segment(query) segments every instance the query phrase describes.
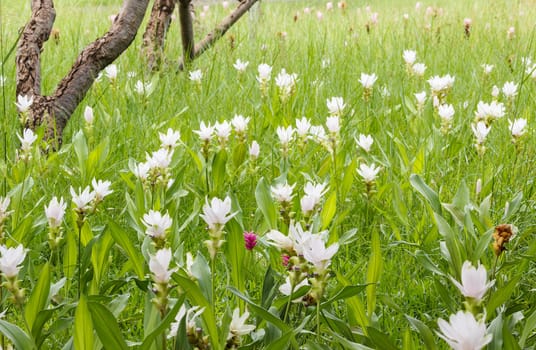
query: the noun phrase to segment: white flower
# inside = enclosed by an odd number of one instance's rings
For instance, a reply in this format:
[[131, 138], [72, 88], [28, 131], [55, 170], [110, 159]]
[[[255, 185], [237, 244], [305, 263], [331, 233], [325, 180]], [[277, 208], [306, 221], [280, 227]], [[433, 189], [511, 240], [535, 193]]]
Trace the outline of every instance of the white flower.
[[524, 134], [526, 130], [527, 120], [523, 118], [519, 118], [514, 120], [514, 122], [513, 122], [509, 120], [509, 128], [513, 137], [516, 138], [520, 137]]
[[275, 82], [279, 89], [281, 99], [284, 100], [290, 96], [294, 90], [297, 79], [297, 73], [288, 74], [285, 69], [282, 69], [280, 73], [275, 77]]
[[367, 152], [369, 152], [374, 141], [371, 135], [366, 135], [360, 134], [358, 139], [356, 141], [357, 145]]
[[376, 82], [377, 78], [376, 74], [371, 74], [361, 73], [361, 77], [359, 80], [359, 81], [365, 89], [372, 89], [375, 82]]
[[171, 275], [176, 269], [169, 269], [170, 262], [172, 257], [171, 251], [168, 247], [157, 251], [154, 256], [150, 256], [149, 267], [150, 270], [153, 275], [153, 279], [155, 283], [160, 284], [166, 284], [169, 282]]
[[336, 115], [328, 117], [327, 116], [326, 122], [326, 126], [329, 132], [333, 134], [337, 134], [340, 130], [340, 121], [338, 116]]
[[236, 215], [236, 213], [230, 213], [231, 209], [231, 199], [227, 196], [223, 201], [216, 197], [212, 198], [210, 205], [207, 197], [206, 202], [203, 206], [203, 214], [199, 214], [207, 224], [211, 230], [223, 225]]
[[235, 308], [233, 312], [232, 318], [231, 322], [229, 326], [229, 333], [227, 339], [231, 339], [234, 337], [238, 337], [242, 335], [247, 335], [255, 329], [255, 326], [251, 325], [245, 323], [249, 317], [249, 312], [245, 311], [241, 317], [239, 308]]
[[368, 164], [361, 163], [359, 167], [359, 169], [357, 169], [358, 174], [363, 178], [366, 183], [370, 183], [375, 181], [377, 175], [381, 169], [380, 167], [376, 167], [373, 163], [371, 166], [366, 165]]
[[106, 181], [98, 180], [98, 182], [95, 178], [92, 180], [92, 184], [95, 195], [95, 199], [97, 203], [98, 202], [102, 201], [104, 197], [112, 193], [114, 191], [110, 190], [111, 183], [110, 181]]
[[171, 228], [172, 224], [172, 219], [167, 212], [164, 216], [158, 211], [150, 210], [149, 213], [145, 213], [141, 221], [147, 227], [145, 232], [148, 236], [156, 238], [164, 238], [166, 235], [166, 231]]
[[266, 235], [267, 240], [268, 238], [268, 243], [282, 250], [290, 252], [294, 249], [294, 243], [292, 239], [279, 231], [275, 230], [270, 230]]
[[403, 53], [403, 58], [405, 62], [408, 66], [411, 66], [415, 63], [416, 59], [416, 52], [413, 50], [404, 50]]
[[310, 134], [312, 139], [319, 143], [324, 143], [327, 139], [326, 133], [324, 127], [319, 125], [320, 126], [311, 126], [310, 129]]
[[202, 74], [201, 70], [195, 70], [189, 72], [189, 79], [193, 82], [199, 84], [201, 83], [202, 78]]
[[171, 162], [172, 158], [172, 152], [166, 148], [162, 148], [154, 152], [150, 155], [146, 153], [146, 161], [150, 168], [164, 169], [168, 168]]
[[89, 209], [89, 204], [94, 200], [96, 195], [94, 191], [90, 191], [90, 187], [88, 185], [82, 192], [80, 188], [79, 189], [79, 194], [76, 193], [73, 187], [70, 187], [70, 191], [72, 198], [72, 200], [75, 205], [77, 210], [82, 211]]
[[309, 215], [314, 209], [318, 203], [318, 199], [316, 197], [308, 195], [306, 195], [301, 198], [300, 203], [300, 204], [302, 211], [305, 215]]
[[425, 71], [427, 67], [426, 66], [424, 63], [415, 63], [412, 67], [412, 72], [417, 76], [424, 76]]
[[331, 2], [327, 2], [326, 5], [326, 10], [329, 11], [333, 9], [333, 3]]
[[304, 258], [315, 266], [316, 272], [321, 273], [330, 265], [332, 258], [339, 248], [339, 244], [335, 243], [326, 248], [326, 246], [321, 236], [316, 234], [310, 236], [302, 243], [303, 253]]
[[149, 172], [151, 168], [150, 164], [147, 162], [143, 163], [140, 163], [134, 168], [133, 172], [136, 177], [141, 180], [146, 180], [149, 174]]
[[202, 121], [200, 125], [200, 129], [198, 130], [194, 130], [193, 132], [199, 135], [200, 139], [203, 141], [209, 141], [212, 139], [212, 135], [214, 132], [214, 126], [211, 126], [210, 122], [207, 125]]
[[490, 120], [492, 121], [501, 118], [505, 115], [505, 109], [504, 104], [493, 100], [490, 104], [480, 101], [477, 106], [477, 110], [475, 113], [477, 120], [483, 120], [487, 121]]
[[227, 141], [231, 133], [232, 129], [231, 123], [227, 121], [223, 121], [222, 123], [216, 122], [214, 126], [215, 133], [218, 138], [222, 141]]
[[419, 93], [415, 93], [414, 95], [416, 99], [418, 106], [423, 106], [426, 100], [426, 93], [427, 92], [423, 91]]
[[175, 322], [170, 325], [170, 331], [167, 338], [172, 338], [178, 335], [177, 334], [180, 323], [184, 317], [186, 317], [185, 322], [187, 332], [195, 331], [196, 327], [196, 323], [195, 322], [196, 318], [200, 316], [204, 312], [205, 308], [201, 308], [198, 306], [193, 306], [187, 310], [185, 304], [182, 304], [175, 318]]
[[105, 74], [108, 78], [109, 79], [113, 81], [117, 78], [118, 70], [116, 65], [115, 64], [111, 64], [105, 68]]
[[438, 113], [441, 119], [445, 120], [443, 121], [449, 122], [452, 120], [455, 113], [453, 106], [449, 104], [443, 104], [438, 107]]
[[500, 93], [500, 90], [495, 84], [492, 88], [491, 94], [494, 99], [498, 98], [498, 97]]
[[2, 198], [4, 197], [0, 197], [0, 225], [2, 225], [2, 224], [5, 220], [12, 212], [13, 211], [8, 211], [8, 208], [10, 204], [10, 198], [8, 197]]
[[306, 136], [311, 126], [310, 120], [305, 117], [300, 118], [302, 119], [296, 119], [295, 124], [296, 122], [296, 133], [302, 138]]
[[518, 92], [517, 90], [518, 86], [518, 85], [513, 82], [506, 82], [503, 87], [502, 90], [502, 91], [506, 98], [510, 99], [516, 96]]
[[16, 248], [8, 248], [4, 245], [0, 245], [0, 271], [4, 274], [7, 279], [12, 278], [17, 276], [21, 268], [20, 264], [22, 264], [24, 260], [26, 255], [26, 251], [23, 246], [19, 244]]
[[255, 159], [258, 158], [260, 151], [260, 147], [257, 141], [253, 140], [249, 148], [249, 155], [253, 158]]
[[477, 140], [477, 144], [483, 144], [488, 134], [491, 129], [491, 126], [487, 127], [485, 123], [483, 121], [479, 121], [479, 122], [475, 124], [473, 123], [471, 127], [475, 136]]
[[244, 62], [239, 59], [237, 59], [233, 66], [238, 72], [243, 73], [247, 68], [249, 64], [250, 63], [246, 61]]
[[33, 96], [23, 95], [18, 95], [17, 98], [17, 102], [14, 103], [17, 107], [19, 112], [23, 113], [27, 112], [33, 103]]
[[314, 197], [317, 201], [318, 202], [323, 197], [327, 190], [326, 186], [328, 186], [324, 183], [320, 184], [316, 184], [312, 182], [307, 182], [305, 186], [304, 187], [304, 192], [306, 195]]
[[515, 27], [509, 27], [507, 31], [507, 37], [508, 39], [512, 39], [515, 35]]
[[494, 65], [486, 64], [482, 64], [481, 67], [483, 68], [484, 74], [489, 75], [492, 71], [494, 67]]
[[237, 133], [242, 133], [246, 132], [248, 124], [250, 120], [249, 116], [245, 118], [245, 117], [241, 115], [235, 115], [233, 119], [232, 118], [231, 123]]
[[474, 267], [470, 261], [465, 261], [463, 264], [461, 274], [461, 284], [451, 277], [451, 280], [464, 296], [470, 298], [475, 299], [476, 302], [480, 302], [487, 291], [493, 284], [495, 282], [487, 282], [487, 272], [484, 266], [478, 264], [477, 268]]
[[161, 147], [164, 148], [172, 149], [177, 147], [180, 141], [180, 139], [181, 135], [179, 131], [176, 131], [170, 128], [169, 127], [166, 134], [162, 133], [159, 132], [159, 138], [161, 142]]
[[477, 321], [471, 312], [464, 311], [459, 311], [455, 314], [450, 316], [449, 322], [442, 319], [438, 319], [438, 325], [442, 333], [438, 333], [439, 336], [447, 342], [452, 349], [457, 350], [480, 350], [492, 341], [492, 334], [486, 334], [486, 326], [484, 322]]
[[337, 116], [341, 116], [346, 105], [342, 97], [331, 97], [333, 98], [327, 100], [327, 107], [330, 114], [331, 115]]
[[53, 197], [48, 206], [49, 207], [45, 206], [45, 213], [50, 228], [53, 229], [60, 227], [65, 213], [66, 207], [66, 203], [64, 203], [63, 196], [58, 203], [57, 197]]
[[23, 136], [17, 135], [19, 139], [21, 142], [21, 148], [23, 152], [27, 152], [31, 151], [32, 144], [37, 140], [37, 135], [30, 129], [24, 129], [23, 134]]
[[292, 126], [288, 126], [287, 128], [281, 127], [277, 127], [276, 131], [280, 141], [281, 145], [285, 146], [288, 145], [293, 138], [294, 128], [293, 130]]
[[[301, 287], [310, 285], [307, 279], [303, 279], [301, 282], [294, 286], [293, 290], [292, 287], [289, 276], [287, 276], [285, 280], [285, 283], [279, 286], [279, 290], [283, 295], [290, 296], [292, 292], [298, 291]], [[296, 300], [299, 301], [299, 300], [300, 299]]]
[[84, 119], [86, 123], [90, 125], [93, 123], [94, 119], [93, 109], [89, 106], [86, 106], [84, 110]]
[[[294, 250], [297, 255], [304, 255], [304, 248], [303, 243], [307, 240], [312, 236], [313, 236], [312, 232], [308, 231], [304, 231], [300, 223], [291, 223], [289, 230], [289, 237], [293, 242]], [[323, 231], [314, 235], [320, 237], [324, 240], [328, 239], [327, 238], [328, 231]]]
[[275, 186], [271, 186], [271, 192], [272, 196], [276, 201], [281, 203], [283, 202], [287, 202], [287, 203], [291, 201], [293, 197], [293, 193], [292, 193], [295, 186], [295, 184], [294, 183], [291, 187], [288, 183], [285, 182], [284, 184], [279, 184]]
[[264, 83], [268, 82], [271, 78], [272, 67], [267, 64], [263, 63], [258, 66], [258, 74], [257, 79], [260, 83]]
[[142, 81], [138, 80], [137, 81], [135, 85], [135, 91], [140, 95], [145, 95], [149, 96], [152, 91], [152, 82], [144, 83]]
[[430, 86], [432, 93], [435, 94], [450, 89], [453, 85], [453, 84], [455, 80], [456, 79], [448, 74], [442, 77], [438, 76], [434, 76], [429, 79], [428, 82]]

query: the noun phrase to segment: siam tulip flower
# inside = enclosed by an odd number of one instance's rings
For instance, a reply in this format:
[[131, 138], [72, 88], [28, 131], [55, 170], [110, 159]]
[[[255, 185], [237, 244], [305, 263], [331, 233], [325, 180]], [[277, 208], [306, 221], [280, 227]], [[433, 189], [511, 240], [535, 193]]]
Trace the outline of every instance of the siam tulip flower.
[[303, 10], [304, 14], [310, 14], [311, 10], [309, 7], [305, 7]]
[[226, 0], [222, 2], [222, 7], [225, 9], [227, 9], [229, 5], [229, 1], [226, 1]]
[[321, 11], [317, 11], [316, 14], [317, 19], [320, 21], [323, 19], [323, 13]]
[[320, 200], [324, 195], [327, 191], [327, 187], [326, 189], [327, 184], [323, 183], [319, 184], [316, 184], [312, 182], [307, 182], [305, 186], [304, 187], [304, 193], [308, 196], [314, 197], [313, 198], [317, 201], [315, 202], [319, 202]]
[[495, 84], [492, 88], [491, 94], [494, 100], [497, 99], [500, 93], [500, 90]]
[[339, 244], [335, 243], [327, 247], [321, 236], [317, 234], [313, 234], [304, 241], [302, 245], [303, 251], [303, 255], [306, 260], [315, 266], [315, 270], [318, 274], [322, 274], [330, 264], [332, 258], [339, 249]]
[[202, 77], [203, 75], [201, 70], [195, 70], [189, 72], [189, 80], [193, 82], [200, 85], [201, 83]]
[[177, 336], [177, 333], [181, 322], [185, 317], [186, 332], [188, 337], [195, 336], [196, 330], [196, 324], [195, 320], [204, 312], [205, 308], [201, 308], [198, 306], [193, 306], [187, 310], [185, 304], [182, 304], [175, 318], [175, 322], [171, 323], [168, 338], [169, 339]]
[[172, 220], [168, 213], [163, 215], [158, 211], [151, 210], [144, 215], [141, 221], [146, 227], [145, 233], [149, 236], [156, 239], [160, 240], [165, 238], [167, 231], [171, 228], [172, 224]]
[[87, 125], [92, 125], [94, 120], [94, 115], [93, 110], [90, 106], [86, 106], [84, 112], [84, 119]]
[[415, 63], [416, 59], [416, 51], [412, 50], [404, 50], [403, 53], [403, 58], [406, 64], [406, 65], [411, 66]]
[[250, 232], [246, 231], [243, 235], [244, 236], [245, 248], [250, 251], [254, 249], [254, 248], [257, 244], [257, 236], [254, 232]]
[[491, 126], [487, 127], [485, 123], [482, 121], [480, 121], [475, 124], [473, 123], [471, 126], [473, 132], [475, 136], [477, 144], [477, 147], [482, 145], [484, 142], [488, 134], [491, 129]]
[[443, 124], [446, 125], [450, 125], [451, 122], [455, 113], [453, 106], [449, 104], [443, 104], [438, 107], [438, 114], [442, 120]]
[[456, 79], [448, 74], [442, 77], [438, 76], [434, 76], [429, 79], [428, 82], [430, 86], [433, 95], [440, 96], [445, 93], [450, 89], [451, 89], [454, 83], [455, 80]]
[[371, 90], [372, 89], [375, 82], [376, 82], [377, 78], [376, 74], [371, 74], [361, 73], [361, 77], [360, 77], [359, 81], [362, 85], [364, 89], [369, 90]]
[[335, 116], [341, 116], [343, 113], [344, 109], [346, 106], [342, 97], [331, 97], [333, 98], [327, 100], [327, 107], [330, 115]]
[[356, 144], [368, 153], [369, 152], [374, 141], [371, 135], [366, 135], [360, 134], [358, 139], [356, 139]]
[[514, 38], [515, 34], [515, 27], [509, 27], [507, 31], [507, 39], [511, 40], [512, 39]]
[[311, 126], [310, 120], [305, 117], [300, 118], [302, 119], [296, 119], [295, 124], [296, 122], [296, 128], [295, 130], [297, 135], [301, 137], [301, 138], [305, 138], [307, 135]]
[[223, 201], [216, 197], [212, 198], [210, 204], [207, 197], [206, 202], [203, 206], [203, 214], [200, 214], [201, 218], [206, 222], [210, 230], [220, 229], [224, 225], [232, 218], [237, 214], [235, 213], [230, 214], [231, 208], [231, 199], [227, 196]]
[[331, 2], [327, 2], [326, 5], [326, 10], [329, 11], [333, 9], [333, 3]]
[[29, 109], [33, 103], [34, 99], [33, 96], [25, 95], [18, 95], [17, 98], [17, 102], [15, 102], [15, 104], [17, 108], [20, 113], [26, 113]]
[[88, 186], [82, 191], [79, 187], [79, 193], [77, 194], [71, 185], [70, 190], [72, 200], [76, 207], [75, 210], [79, 213], [83, 213], [91, 208], [90, 204], [92, 203], [95, 198], [96, 194], [94, 191], [90, 191], [90, 187]]
[[4, 237], [3, 236], [3, 227], [4, 223], [9, 216], [13, 211], [8, 211], [9, 206], [11, 201], [9, 197], [1, 197], [0, 195], [0, 238]]
[[415, 93], [414, 95], [416, 99], [418, 108], [420, 110], [422, 109], [426, 100], [426, 93], [427, 92], [423, 91], [419, 93]]
[[423, 63], [416, 63], [411, 67], [412, 73], [419, 77], [420, 77], [424, 76], [426, 68], [427, 68], [425, 64]]
[[288, 144], [292, 141], [294, 132], [294, 130], [291, 125], [286, 128], [279, 126], [281, 127], [277, 127], [276, 131], [283, 149], [284, 149], [288, 148]]
[[480, 303], [487, 291], [495, 282], [488, 282], [487, 277], [487, 272], [484, 266], [479, 263], [476, 269], [469, 260], [463, 263], [461, 274], [461, 284], [453, 278], [450, 279], [465, 297], [473, 299], [476, 303]]
[[164, 170], [168, 168], [171, 162], [172, 158], [172, 151], [162, 148], [154, 152], [150, 155], [146, 153], [146, 160], [151, 169], [159, 169]]
[[276, 201], [280, 203], [284, 203], [284, 202], [288, 203], [292, 200], [293, 196], [293, 190], [296, 184], [290, 185], [286, 182], [283, 184], [278, 184], [275, 186], [271, 186], [271, 194], [272, 196]]
[[114, 64], [109, 64], [105, 69], [105, 74], [108, 79], [112, 81], [115, 81], [117, 77], [118, 71], [118, 69], [116, 65]]
[[230, 339], [238, 338], [243, 335], [246, 335], [252, 332], [255, 328], [255, 326], [251, 325], [245, 323], [249, 317], [249, 312], [245, 311], [241, 317], [239, 308], [235, 308], [233, 312], [232, 318], [231, 322], [229, 326], [229, 333], [226, 340], [232, 340]]
[[518, 118], [513, 121], [513, 122], [509, 120], [509, 129], [511, 132], [513, 138], [516, 139], [520, 137], [526, 132], [527, 120], [523, 118]]
[[149, 96], [152, 92], [152, 82], [144, 83], [142, 81], [138, 80], [135, 85], [135, 91], [140, 95], [144, 95]]
[[518, 91], [517, 92], [518, 86], [518, 85], [513, 82], [506, 82], [503, 87], [502, 90], [503, 93], [507, 99], [512, 99], [517, 95]]
[[284, 68], [283, 68], [280, 73], [276, 76], [275, 81], [276, 85], [278, 86], [279, 90], [280, 99], [284, 102], [292, 95], [295, 89], [295, 85], [297, 80], [297, 73], [288, 74]]
[[208, 142], [212, 139], [212, 136], [214, 132], [215, 127], [210, 124], [211, 123], [206, 124], [202, 121], [201, 121], [199, 130], [194, 130], [193, 132], [199, 135], [200, 139], [203, 141]]
[[338, 116], [336, 115], [328, 117], [327, 116], [326, 125], [326, 126], [329, 132], [334, 135], [339, 133], [340, 129], [340, 121]]
[[4, 245], [0, 245], [0, 271], [7, 279], [11, 279], [16, 278], [21, 268], [20, 264], [21, 265], [25, 259], [27, 250], [20, 244], [15, 248], [12, 247], [8, 248]]
[[154, 256], [150, 256], [149, 267], [150, 270], [153, 275], [153, 279], [155, 283], [163, 285], [167, 285], [169, 283], [172, 273], [176, 271], [176, 269], [170, 269], [169, 266], [171, 262], [172, 256], [171, 250], [169, 248], [165, 248], [157, 251]]
[[381, 169], [380, 167], [377, 167], [373, 164], [369, 166], [363, 163], [361, 163], [359, 167], [359, 169], [357, 169], [358, 174], [363, 178], [366, 183], [372, 183], [376, 180], [377, 175]]
[[[292, 289], [292, 287], [291, 281], [288, 275], [285, 280], [285, 283], [280, 285], [278, 289], [282, 294], [286, 296], [291, 296], [292, 292], [297, 291], [302, 287], [306, 286], [310, 286], [310, 285], [307, 279], [304, 279], [293, 287]], [[301, 300], [299, 299], [298, 299], [294, 301], [296, 302]]]
[[249, 62], [247, 61], [244, 62], [239, 59], [237, 59], [233, 66], [239, 73], [244, 73], [247, 68], [249, 64]]
[[301, 208], [303, 213], [307, 217], [311, 214], [317, 205], [319, 200], [315, 197], [310, 195], [306, 195], [301, 198], [300, 203]]
[[249, 116], [245, 118], [244, 116], [235, 114], [234, 118], [231, 121], [231, 123], [234, 128], [236, 133], [241, 134], [245, 133], [247, 131], [247, 127], [250, 120]]
[[139, 180], [144, 181], [148, 178], [151, 167], [149, 163], [145, 162], [146, 163], [140, 163], [136, 165], [133, 171], [134, 174]]
[[66, 204], [64, 201], [63, 197], [61, 197], [59, 203], [57, 197], [53, 197], [48, 206], [49, 207], [45, 206], [45, 213], [50, 229], [56, 229], [61, 226], [65, 214], [66, 208]]
[[216, 122], [214, 126], [215, 134], [218, 138], [220, 142], [221, 145], [223, 145], [227, 142], [232, 130], [232, 128], [231, 124], [227, 121], [223, 121], [222, 123]]
[[488, 104], [481, 101], [477, 105], [477, 111], [475, 112], [475, 116], [476, 121], [483, 121], [487, 124], [491, 124], [493, 121], [503, 117], [505, 114], [505, 109], [504, 104], [494, 101]]
[[309, 133], [310, 133], [310, 137], [316, 142], [322, 144], [324, 144], [327, 140], [327, 136], [324, 127], [319, 125], [320, 126], [311, 126]]
[[258, 66], [258, 73], [257, 80], [261, 83], [270, 81], [271, 77], [272, 68], [270, 65], [263, 63]]
[[279, 231], [275, 230], [270, 230], [266, 235], [267, 240], [268, 238], [268, 243], [284, 251], [291, 252], [294, 250], [294, 243], [292, 239]]
[[37, 139], [37, 135], [30, 129], [24, 129], [23, 134], [23, 136], [17, 135], [21, 143], [21, 149], [24, 153], [28, 153], [31, 151], [32, 145]]
[[487, 334], [485, 322], [477, 321], [472, 313], [465, 311], [459, 311], [455, 314], [450, 316], [449, 322], [442, 319], [438, 319], [438, 325], [442, 333], [438, 333], [439, 337], [446, 341], [453, 350], [479, 350], [485, 347], [492, 339], [492, 334]]
[[259, 155], [260, 151], [260, 147], [257, 141], [253, 140], [249, 148], [249, 154], [252, 159], [257, 159]]
[[176, 131], [170, 128], [169, 127], [166, 134], [162, 133], [159, 132], [159, 138], [161, 142], [161, 148], [166, 149], [170, 150], [175, 148], [179, 145], [181, 135], [179, 131]]
[[478, 178], [475, 185], [475, 193], [477, 196], [481, 193], [482, 189], [482, 179], [480, 178]]
[[378, 23], [378, 19], [379, 15], [377, 12], [374, 12], [370, 15], [369, 20], [370, 24], [372, 25], [376, 25]]
[[95, 195], [95, 202], [97, 203], [101, 202], [104, 198], [106, 196], [112, 193], [114, 191], [110, 190], [111, 183], [110, 181], [106, 181], [98, 180], [98, 182], [95, 178], [92, 180], [92, 184]]
[[331, 60], [328, 58], [324, 58], [326, 59], [322, 59], [321, 64], [321, 68], [324, 69], [328, 68], [331, 64]]
[[481, 66], [483, 69], [485, 75], [487, 75], [491, 74], [492, 70], [494, 69], [494, 65], [486, 64], [482, 64]]

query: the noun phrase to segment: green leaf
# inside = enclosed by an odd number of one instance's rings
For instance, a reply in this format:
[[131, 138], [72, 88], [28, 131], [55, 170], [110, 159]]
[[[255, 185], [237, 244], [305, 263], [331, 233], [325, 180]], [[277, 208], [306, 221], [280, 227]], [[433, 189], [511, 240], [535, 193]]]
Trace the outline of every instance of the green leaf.
[[435, 213], [441, 213], [441, 203], [438, 194], [433, 190], [424, 182], [420, 176], [416, 174], [412, 174], [410, 177], [410, 182], [414, 189], [418, 191], [428, 202], [432, 208]]
[[376, 345], [378, 349], [385, 350], [397, 350], [397, 347], [393, 344], [388, 335], [383, 333], [375, 328], [371, 327], [368, 327], [367, 330], [368, 338]]
[[331, 222], [336, 212], [337, 206], [337, 195], [336, 191], [333, 191], [324, 204], [321, 214], [321, 218], [322, 226], [321, 230], [323, 230], [327, 228]]
[[375, 310], [376, 298], [376, 285], [380, 278], [383, 263], [382, 260], [381, 250], [379, 234], [377, 230], [373, 230], [371, 237], [371, 254], [368, 265], [367, 270], [367, 276], [366, 281], [368, 285], [366, 288], [367, 292], [367, 312], [370, 318]]
[[82, 182], [87, 182], [86, 174], [87, 174], [86, 163], [88, 156], [88, 148], [85, 136], [82, 130], [79, 130], [73, 137], [72, 142], [76, 156], [77, 156], [79, 170], [81, 176]]
[[218, 152], [215, 156], [213, 160], [212, 167], [212, 176], [211, 178], [213, 182], [212, 193], [215, 195], [219, 195], [223, 190], [223, 186], [225, 181], [226, 175], [227, 152], [223, 149]]
[[23, 331], [17, 326], [6, 321], [0, 319], [0, 332], [5, 336], [12, 342], [16, 349], [36, 349], [36, 348], [31, 338]]
[[518, 211], [521, 205], [523, 194], [522, 192], [518, 192], [515, 197], [509, 202], [504, 214], [501, 220], [503, 222], [507, 222], [510, 217]]
[[276, 207], [273, 200], [271, 196], [270, 188], [265, 179], [261, 178], [258, 183], [255, 192], [255, 196], [258, 207], [261, 211], [270, 229], [276, 229], [278, 216]]
[[344, 349], [351, 350], [373, 350], [373, 348], [368, 347], [364, 345], [358, 343], [352, 342], [344, 338], [335, 332], [331, 332], [331, 335], [334, 337], [335, 341], [342, 345]]
[[29, 298], [26, 306], [24, 312], [27, 324], [30, 326], [30, 329], [33, 333], [34, 327], [34, 323], [36, 319], [39, 312], [45, 308], [47, 304], [50, 291], [50, 269], [48, 261], [42, 268], [36, 285], [32, 288], [32, 293]]
[[365, 284], [363, 285], [344, 286], [337, 294], [336, 294], [331, 298], [321, 304], [322, 307], [328, 306], [334, 302], [341, 300], [350, 298], [357, 295], [363, 291], [364, 290], [365, 290], [368, 285], [369, 284]]
[[353, 159], [352, 162], [345, 167], [345, 171], [343, 179], [340, 188], [340, 193], [342, 197], [341, 201], [342, 203], [351, 192], [352, 183], [353, 183], [357, 166], [357, 159]]
[[90, 313], [88, 307], [87, 303], [86, 296], [82, 294], [78, 302], [78, 305], [75, 312], [74, 327], [74, 346], [75, 350], [93, 350], [94, 338], [93, 331], [93, 327]]
[[244, 268], [244, 261], [246, 250], [244, 247], [244, 241], [243, 230], [237, 221], [236, 217], [227, 223], [226, 227], [228, 232], [226, 237], [227, 243], [225, 246], [225, 253], [226, 259], [229, 264], [232, 282], [239, 290], [243, 291], [245, 288], [245, 278], [246, 276]]
[[[171, 323], [174, 321], [177, 314], [184, 301], [184, 295], [176, 303], [172, 309], [168, 312], [164, 318], [160, 323], [144, 340], [141, 346], [140, 345], [140, 350], [149, 350], [153, 344], [156, 338], [168, 329]], [[202, 313], [204, 313], [208, 310], [206, 310]], [[109, 349], [115, 349], [114, 347]]]
[[526, 320], [524, 328], [523, 328], [521, 337], [519, 341], [519, 346], [524, 349], [527, 338], [533, 333], [533, 331], [536, 327], [536, 308]]
[[418, 263], [423, 267], [429, 271], [438, 275], [443, 276], [445, 275], [430, 258], [427, 253], [421, 250], [416, 250], [414, 254], [415, 257]]
[[109, 262], [109, 252], [114, 242], [110, 234], [109, 235], [107, 230], [99, 236], [92, 250], [91, 255], [91, 261], [93, 268], [93, 277], [90, 288], [91, 294], [98, 294], [98, 289], [106, 270], [106, 268]]
[[429, 327], [419, 320], [411, 317], [407, 315], [405, 315], [406, 318], [413, 327], [416, 331], [417, 330], [421, 337], [426, 347], [426, 349], [432, 350], [436, 349], [436, 347], [433, 334]]
[[126, 253], [133, 265], [134, 271], [139, 279], [142, 280], [144, 279], [144, 266], [143, 257], [141, 253], [140, 255], [139, 249], [134, 248], [132, 243], [127, 232], [114, 222], [110, 220], [108, 223], [109, 230], [114, 240]]
[[454, 231], [444, 218], [438, 213], [434, 213], [434, 216], [438, 230], [445, 240], [446, 246], [448, 250], [449, 256], [446, 258], [449, 258], [453, 274], [457, 277], [461, 276], [460, 275], [462, 263], [461, 251], [458, 240]]
[[192, 264], [191, 269], [193, 276], [197, 279], [200, 289], [204, 296], [208, 300], [213, 300], [212, 295], [212, 282], [211, 271], [208, 263], [204, 256], [200, 253], [198, 253]]
[[504, 302], [508, 301], [515, 290], [517, 289], [519, 280], [521, 279], [521, 276], [516, 276], [511, 279], [505, 286], [499, 287], [494, 291], [489, 300], [486, 306], [487, 314], [490, 316], [494, 314], [495, 309], [501, 306]]
[[98, 336], [103, 345], [104, 349], [116, 350], [126, 350], [128, 347], [123, 337], [115, 317], [107, 308], [99, 303], [90, 301], [88, 304], [89, 309], [94, 326]]

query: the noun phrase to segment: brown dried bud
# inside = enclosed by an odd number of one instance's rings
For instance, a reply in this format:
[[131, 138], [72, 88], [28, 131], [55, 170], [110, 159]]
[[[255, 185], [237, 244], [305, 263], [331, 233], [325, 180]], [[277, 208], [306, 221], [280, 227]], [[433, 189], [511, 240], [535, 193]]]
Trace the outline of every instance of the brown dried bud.
[[493, 244], [493, 249], [496, 256], [499, 256], [502, 252], [506, 250], [505, 244], [509, 242], [511, 238], [514, 234], [513, 227], [511, 224], [501, 224], [496, 226], [493, 235], [495, 241]]

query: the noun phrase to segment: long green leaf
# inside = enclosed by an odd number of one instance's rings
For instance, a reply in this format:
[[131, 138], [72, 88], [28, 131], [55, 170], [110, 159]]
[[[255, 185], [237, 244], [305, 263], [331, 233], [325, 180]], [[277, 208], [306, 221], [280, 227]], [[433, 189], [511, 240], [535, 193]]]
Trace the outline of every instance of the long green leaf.
[[337, 195], [336, 191], [333, 191], [326, 201], [323, 207], [321, 214], [322, 230], [326, 229], [328, 227], [332, 220], [336, 212], [337, 206]]
[[436, 347], [433, 334], [429, 327], [419, 320], [406, 315], [405, 317], [409, 322], [418, 332], [420, 334], [425, 346], [429, 350], [434, 350], [438, 347]]
[[368, 327], [367, 331], [369, 339], [376, 345], [378, 349], [385, 350], [397, 350], [396, 346], [393, 344], [388, 335], [383, 333], [375, 328], [371, 327]]
[[363, 285], [344, 286], [337, 294], [336, 293], [333, 297], [326, 301], [321, 304], [322, 308], [329, 305], [336, 301], [346, 299], [355, 296], [364, 290], [365, 290], [368, 285], [369, 284], [365, 284]]
[[50, 291], [50, 270], [48, 262], [42, 267], [40, 274], [37, 284], [34, 287], [31, 294], [24, 311], [27, 324], [29, 325], [32, 333], [34, 329], [34, 323], [36, 319], [38, 314], [41, 310], [45, 309], [48, 299]]
[[74, 346], [75, 350], [93, 350], [94, 339], [93, 330], [93, 326], [90, 313], [88, 307], [86, 297], [85, 295], [81, 295], [78, 305], [75, 312], [74, 329]]
[[487, 315], [492, 316], [494, 313], [495, 309], [502, 305], [505, 302], [510, 299], [511, 296], [518, 286], [518, 283], [522, 276], [516, 276], [509, 281], [506, 285], [501, 287], [494, 291], [489, 300], [486, 306]]
[[0, 319], [0, 332], [5, 336], [14, 344], [16, 349], [36, 349], [36, 348], [31, 338], [23, 331], [17, 326], [6, 321]]
[[101, 342], [102, 342], [104, 349], [117, 350], [126, 350], [128, 347], [122, 335], [116, 319], [110, 311], [104, 306], [96, 302], [89, 302], [88, 307], [90, 312], [94, 327]]
[[277, 229], [277, 211], [273, 200], [270, 193], [270, 188], [265, 179], [261, 178], [258, 183], [255, 192], [255, 196], [258, 208], [260, 209], [270, 229]]
[[212, 191], [213, 195], [217, 196], [222, 194], [224, 184], [226, 176], [226, 165], [228, 156], [226, 151], [223, 149], [218, 152], [215, 156], [213, 160], [212, 167], [212, 180], [213, 184]]
[[184, 301], [184, 295], [166, 315], [160, 323], [144, 340], [142, 344], [139, 349], [142, 350], [149, 350], [153, 344], [155, 339], [169, 328], [170, 324], [174, 321], [177, 314]]
[[431, 206], [434, 212], [441, 213], [441, 205], [438, 194], [426, 184], [420, 176], [416, 174], [412, 174], [410, 177], [410, 182], [413, 187], [426, 199]]
[[378, 231], [373, 230], [371, 240], [371, 254], [368, 265], [367, 270], [367, 279], [366, 279], [368, 286], [366, 287], [367, 291], [367, 312], [370, 318], [373, 313], [375, 309], [376, 299], [376, 285], [379, 281], [383, 265], [381, 251], [380, 240]]
[[122, 229], [119, 225], [114, 222], [110, 220], [108, 223], [109, 230], [114, 240], [119, 246], [123, 248], [133, 265], [135, 272], [139, 279], [144, 280], [144, 267], [143, 258], [138, 249], [134, 248], [132, 243], [127, 232]]

